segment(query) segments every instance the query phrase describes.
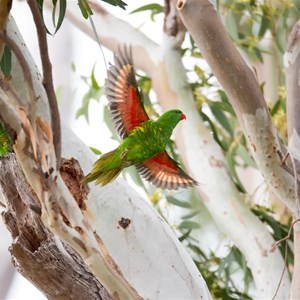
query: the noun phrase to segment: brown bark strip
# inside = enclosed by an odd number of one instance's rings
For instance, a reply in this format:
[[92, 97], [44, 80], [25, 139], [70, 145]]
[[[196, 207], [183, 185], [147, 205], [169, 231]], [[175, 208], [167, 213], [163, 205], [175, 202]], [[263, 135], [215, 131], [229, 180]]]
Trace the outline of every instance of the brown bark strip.
[[8, 37], [4, 31], [0, 31], [0, 40], [7, 44], [12, 51], [16, 57], [22, 69], [25, 83], [26, 83], [27, 92], [28, 94], [29, 100], [28, 102], [30, 106], [28, 110], [30, 113], [30, 119], [33, 125], [34, 123], [35, 125], [34, 119], [35, 121], [36, 113], [36, 108], [35, 97], [32, 78], [31, 74], [30, 69], [26, 61], [22, 52], [18, 46], [12, 39]]
[[6, 211], [2, 213], [2, 217], [13, 238], [13, 243], [10, 249], [13, 262], [18, 271], [42, 291], [48, 299], [112, 299], [110, 295], [88, 270], [79, 256], [66, 245], [62, 243], [47, 230], [40, 219], [39, 207], [36, 200], [36, 197], [26, 182], [15, 158], [13, 154], [0, 158], [0, 187], [6, 201]]
[[47, 35], [43, 20], [35, 0], [27, 0], [32, 13], [34, 21], [36, 25], [38, 39], [41, 59], [43, 71], [43, 85], [45, 89], [48, 98], [51, 115], [51, 124], [52, 128], [55, 151], [57, 162], [57, 169], [59, 169], [61, 157], [61, 132], [60, 119], [58, 107], [55, 93], [53, 84], [52, 71], [52, 67], [49, 56], [48, 49], [47, 39]]
[[164, 33], [170, 36], [178, 37], [179, 33], [180, 34], [179, 45], [181, 45], [183, 41], [184, 38], [185, 28], [179, 15], [172, 0], [165, 0], [165, 8], [164, 29]]

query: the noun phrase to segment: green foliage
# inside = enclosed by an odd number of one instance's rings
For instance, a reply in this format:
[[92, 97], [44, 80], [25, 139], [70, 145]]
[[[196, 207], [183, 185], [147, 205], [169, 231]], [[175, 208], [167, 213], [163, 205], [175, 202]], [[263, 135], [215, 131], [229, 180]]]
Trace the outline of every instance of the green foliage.
[[[289, 224], [283, 224], [279, 222], [273, 217], [274, 213], [271, 209], [257, 205], [252, 208], [252, 212], [263, 222], [267, 225], [270, 231], [273, 236], [275, 241], [279, 241], [288, 236], [288, 235], [292, 220], [291, 216], [288, 223]], [[290, 266], [293, 266], [294, 262], [293, 247], [293, 235], [288, 242], [287, 247], [287, 254], [286, 251], [286, 246], [284, 241], [278, 244], [278, 246], [283, 257], [287, 256], [286, 262], [287, 270], [290, 271]]]
[[93, 147], [90, 147], [90, 148], [93, 152], [95, 155], [100, 155], [103, 153], [101, 151]]
[[[86, 77], [87, 76], [81, 76], [81, 80], [87, 84], [88, 88], [88, 89], [83, 98], [82, 102], [82, 106], [77, 110], [76, 114], [76, 118], [79, 118], [80, 116], [84, 116], [87, 122], [89, 122], [89, 113], [88, 109], [89, 107], [90, 101], [94, 100], [99, 101], [100, 98], [103, 94], [103, 90], [98, 83], [95, 77], [94, 70], [94, 68], [93, 68], [90, 76]], [[73, 69], [75, 68], [73, 65]]]
[[12, 54], [11, 53], [11, 49], [9, 47], [5, 46], [3, 54], [1, 60], [0, 64], [1, 70], [6, 78], [9, 78], [11, 73], [11, 58]]
[[125, 10], [127, 5], [126, 3], [120, 0], [101, 0], [108, 3], [114, 6], [118, 6], [123, 9]]
[[300, 0], [290, 1], [275, 2], [271, 5], [268, 1], [246, 0], [225, 0], [223, 1], [218, 1], [219, 12], [223, 15], [225, 15], [225, 21], [227, 29], [231, 37], [239, 47], [243, 49], [251, 59], [257, 60], [261, 62], [263, 61], [263, 53], [270, 50], [264, 50], [261, 41], [268, 32], [270, 35], [270, 41], [274, 43], [275, 47], [272, 48], [275, 55], [283, 55], [288, 36], [294, 23], [298, 20], [300, 5]]
[[[60, 29], [65, 17], [67, 6], [68, 1], [66, 0], [52, 0], [52, 22], [55, 29], [55, 33]], [[86, 19], [93, 15], [93, 12], [90, 6], [87, 1], [88, 0], [78, 0], [78, 6], [81, 12], [82, 16]], [[107, 3], [108, 3], [113, 6], [117, 6], [125, 10], [125, 9], [127, 5], [124, 1], [120, 0], [100, 0]], [[41, 12], [41, 14], [44, 20], [43, 13], [43, 8], [44, 0], [37, 0], [37, 3]], [[50, 32], [45, 24], [47, 32], [48, 33], [50, 34]]]
[[157, 3], [152, 3], [140, 7], [132, 11], [131, 14], [137, 13], [139, 12], [150, 11], [150, 17], [153, 22], [156, 15], [164, 12], [164, 7]]
[[61, 26], [65, 16], [67, 4], [66, 0], [59, 0], [59, 16], [56, 24], [56, 14], [57, 0], [52, 0], [53, 7], [52, 14], [52, 18], [53, 24], [56, 29], [55, 28], [55, 32], [57, 32]]
[[1, 123], [0, 124], [0, 156], [2, 156], [10, 152], [12, 152], [12, 142], [10, 138], [7, 134]]

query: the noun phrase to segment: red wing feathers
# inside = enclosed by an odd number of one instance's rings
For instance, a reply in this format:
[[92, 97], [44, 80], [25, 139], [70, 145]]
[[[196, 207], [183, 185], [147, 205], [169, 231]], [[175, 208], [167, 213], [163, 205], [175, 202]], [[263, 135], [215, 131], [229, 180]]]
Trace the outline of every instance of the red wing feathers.
[[140, 164], [136, 165], [136, 168], [141, 175], [143, 177], [147, 180], [155, 185], [160, 188], [167, 189], [173, 189], [177, 190], [179, 187], [186, 188], [192, 186], [197, 185], [197, 182], [184, 172], [172, 158], [165, 151], [152, 158]]
[[144, 109], [142, 98], [137, 85], [135, 77], [131, 51], [131, 48], [125, 47], [122, 49], [118, 48], [118, 54], [114, 57], [115, 65], [110, 66], [106, 82], [106, 93], [109, 100], [109, 107], [116, 130], [123, 139], [128, 135], [130, 131], [141, 123], [147, 121], [149, 118]]

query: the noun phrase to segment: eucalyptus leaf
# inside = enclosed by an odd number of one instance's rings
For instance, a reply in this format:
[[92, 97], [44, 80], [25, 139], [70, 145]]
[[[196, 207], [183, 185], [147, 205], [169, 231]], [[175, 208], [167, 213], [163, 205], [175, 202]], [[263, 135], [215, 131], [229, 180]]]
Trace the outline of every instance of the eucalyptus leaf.
[[167, 196], [166, 199], [169, 203], [183, 208], [189, 208], [191, 207], [190, 203], [182, 201], [181, 201], [171, 196]]
[[188, 238], [192, 230], [190, 229], [186, 231], [183, 235], [178, 238], [180, 242], [182, 242]]
[[140, 7], [136, 9], [129, 13], [132, 14], [136, 13], [150, 10], [153, 14], [156, 14], [164, 12], [164, 7], [157, 3], [152, 3]]
[[11, 66], [12, 68], [11, 61], [12, 56], [11, 49], [7, 46], [5, 45], [4, 51], [2, 56], [0, 64], [1, 70], [6, 78], [9, 78], [11, 74]]
[[12, 151], [12, 142], [1, 123], [0, 124], [0, 156], [2, 156]]
[[247, 166], [254, 167], [252, 168], [257, 168], [257, 166], [255, 162], [246, 149], [242, 144], [239, 144], [236, 150], [238, 155], [240, 156], [246, 165]]
[[102, 154], [102, 152], [96, 148], [92, 147], [89, 147], [95, 155], [99, 155], [98, 156]]
[[120, 0], [102, 0], [102, 1], [110, 4], [114, 6], [117, 6], [125, 10], [127, 5], [126, 3]]
[[226, 116], [222, 110], [216, 105], [212, 104], [210, 107], [211, 111], [216, 119], [225, 130], [232, 136], [233, 136], [233, 130]]
[[245, 193], [246, 191], [237, 174], [236, 169], [236, 165], [234, 157], [235, 154], [234, 151], [230, 150], [232, 151], [228, 151], [226, 155], [226, 158], [230, 173], [237, 187], [241, 192]]
[[271, 23], [269, 18], [265, 13], [262, 17], [261, 24], [258, 35], [259, 37], [263, 37], [268, 29], [270, 28]]
[[189, 219], [192, 218], [200, 213], [197, 209], [196, 211], [194, 211], [188, 214], [181, 217], [183, 220]]
[[229, 11], [226, 18], [226, 26], [230, 35], [233, 40], [238, 40], [238, 31], [235, 16], [233, 11]]
[[200, 228], [200, 225], [198, 223], [191, 221], [182, 221], [184, 222], [180, 223], [179, 228], [184, 229], [196, 229]]
[[67, 4], [67, 1], [65, 0], [59, 0], [60, 7], [59, 8], [59, 14], [58, 21], [56, 26], [55, 33], [59, 30], [63, 22], [65, 16]]

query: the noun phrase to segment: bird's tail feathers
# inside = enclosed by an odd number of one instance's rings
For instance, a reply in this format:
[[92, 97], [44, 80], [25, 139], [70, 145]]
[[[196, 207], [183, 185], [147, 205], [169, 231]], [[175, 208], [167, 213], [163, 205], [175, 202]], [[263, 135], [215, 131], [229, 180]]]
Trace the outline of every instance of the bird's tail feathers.
[[119, 175], [122, 170], [122, 168], [115, 168], [108, 171], [106, 171], [100, 174], [96, 181], [96, 184], [103, 186], [111, 182]]
[[92, 181], [96, 180], [96, 184], [101, 184], [99, 185], [103, 186], [114, 180], [120, 173], [122, 170], [122, 168], [115, 168], [110, 170], [104, 171], [103, 170], [104, 167], [109, 163], [115, 152], [115, 150], [109, 152], [102, 155], [94, 164], [91, 172], [82, 179], [82, 184], [85, 184]]

